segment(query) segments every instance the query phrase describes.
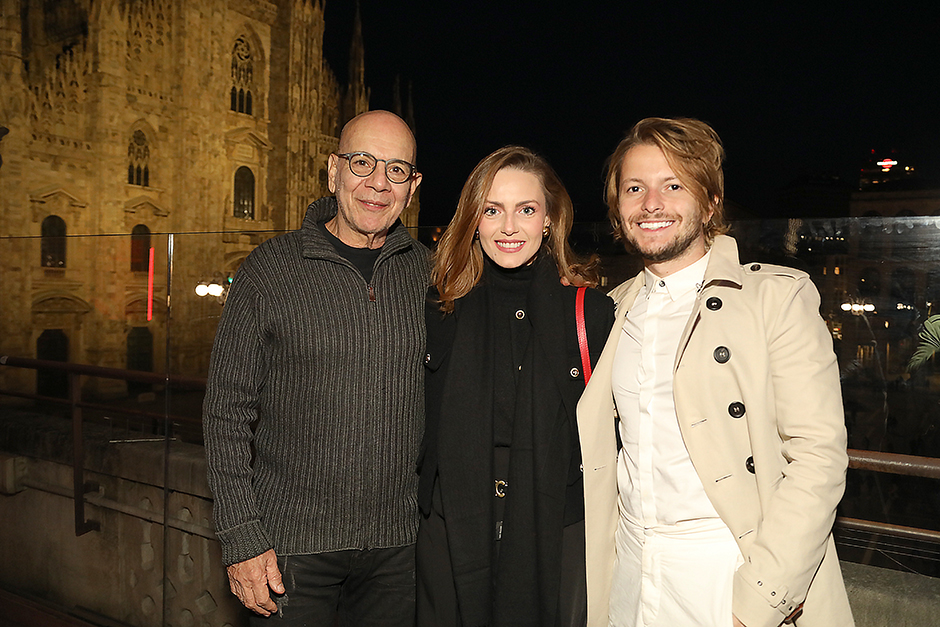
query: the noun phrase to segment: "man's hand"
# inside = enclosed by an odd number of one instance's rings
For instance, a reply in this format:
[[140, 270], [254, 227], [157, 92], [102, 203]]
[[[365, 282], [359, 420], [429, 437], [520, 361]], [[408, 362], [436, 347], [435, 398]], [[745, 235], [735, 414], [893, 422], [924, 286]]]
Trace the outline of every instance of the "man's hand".
[[269, 588], [278, 594], [283, 594], [285, 590], [277, 564], [275, 551], [271, 549], [260, 555], [251, 559], [228, 566], [227, 571], [231, 591], [241, 602], [244, 606], [262, 616], [268, 616], [278, 610], [276, 604], [270, 595]]
[[733, 615], [733, 627], [746, 627], [737, 617]]

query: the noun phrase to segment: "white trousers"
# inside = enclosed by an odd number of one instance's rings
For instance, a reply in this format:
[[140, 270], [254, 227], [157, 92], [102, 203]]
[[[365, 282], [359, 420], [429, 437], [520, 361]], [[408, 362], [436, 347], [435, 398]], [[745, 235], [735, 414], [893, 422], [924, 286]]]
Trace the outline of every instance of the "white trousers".
[[719, 519], [703, 519], [644, 529], [621, 513], [616, 539], [617, 555], [613, 576], [610, 603], [610, 627], [731, 627], [733, 623], [731, 606], [734, 572], [744, 562], [730, 529]]

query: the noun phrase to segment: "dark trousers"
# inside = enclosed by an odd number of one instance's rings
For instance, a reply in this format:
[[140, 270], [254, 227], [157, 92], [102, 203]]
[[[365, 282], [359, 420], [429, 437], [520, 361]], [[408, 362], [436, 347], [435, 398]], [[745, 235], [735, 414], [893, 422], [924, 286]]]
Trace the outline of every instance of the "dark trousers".
[[286, 593], [277, 598], [279, 611], [270, 617], [252, 616], [249, 623], [252, 627], [331, 627], [335, 625], [355, 627], [413, 627], [415, 608], [415, 583], [414, 544], [404, 547], [364, 550], [347, 550], [317, 554], [277, 557]]

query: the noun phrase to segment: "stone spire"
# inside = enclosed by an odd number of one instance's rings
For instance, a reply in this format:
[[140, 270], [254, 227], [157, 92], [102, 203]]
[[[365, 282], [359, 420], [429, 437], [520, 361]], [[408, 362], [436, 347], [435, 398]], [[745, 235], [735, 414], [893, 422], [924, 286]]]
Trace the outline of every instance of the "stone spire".
[[0, 0], [0, 82], [3, 86], [3, 93], [0, 97], [0, 124], [7, 128], [13, 124], [12, 119], [17, 116], [22, 114], [24, 105], [21, 95], [24, 91], [23, 84], [23, 72], [21, 20], [19, 4], [16, 0]]
[[365, 83], [365, 56], [362, 29], [361, 14], [359, 1], [357, 0], [350, 54], [349, 59], [349, 67], [348, 82], [345, 100], [343, 124], [357, 115], [369, 109], [370, 92]]

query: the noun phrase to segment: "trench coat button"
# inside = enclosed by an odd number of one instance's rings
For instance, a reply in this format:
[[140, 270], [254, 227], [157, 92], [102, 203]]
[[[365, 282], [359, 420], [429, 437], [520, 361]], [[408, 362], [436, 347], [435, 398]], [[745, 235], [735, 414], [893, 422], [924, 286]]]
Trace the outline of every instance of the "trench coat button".
[[750, 266], [750, 270], [754, 272], [755, 272], [759, 271], [761, 267], [760, 264], [753, 264]]
[[519, 320], [520, 320], [524, 319], [526, 314], [525, 314], [524, 310], [519, 309], [515, 313], [515, 317]]
[[425, 363], [429, 363], [431, 360], [431, 356], [429, 352], [425, 357]]
[[747, 458], [745, 462], [746, 469], [752, 474], [756, 473], [755, 472], [754, 461], [752, 456]]
[[744, 416], [745, 412], [745, 405], [740, 402], [734, 402], [729, 405], [728, 410], [729, 414], [734, 418], [740, 418]]
[[722, 302], [720, 298], [715, 297], [711, 297], [706, 300], [706, 307], [712, 311], [716, 311], [722, 307]]
[[580, 374], [580, 373], [579, 369], [575, 367], [570, 369], [569, 373], [572, 378], [577, 378]]
[[728, 362], [730, 358], [730, 351], [727, 347], [719, 346], [714, 351], [713, 356], [716, 362], [723, 364]]

